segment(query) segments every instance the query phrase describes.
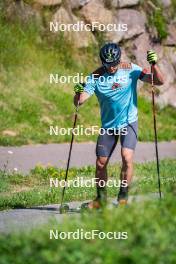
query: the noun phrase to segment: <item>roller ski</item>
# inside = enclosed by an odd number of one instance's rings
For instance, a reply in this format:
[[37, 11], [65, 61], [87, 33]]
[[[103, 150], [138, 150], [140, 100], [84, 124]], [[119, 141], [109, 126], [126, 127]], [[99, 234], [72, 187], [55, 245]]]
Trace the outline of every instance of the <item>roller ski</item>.
[[60, 214], [66, 214], [77, 213], [81, 213], [82, 211], [80, 206], [73, 208], [71, 208], [68, 204], [64, 203], [66, 204], [62, 204], [59, 209]]

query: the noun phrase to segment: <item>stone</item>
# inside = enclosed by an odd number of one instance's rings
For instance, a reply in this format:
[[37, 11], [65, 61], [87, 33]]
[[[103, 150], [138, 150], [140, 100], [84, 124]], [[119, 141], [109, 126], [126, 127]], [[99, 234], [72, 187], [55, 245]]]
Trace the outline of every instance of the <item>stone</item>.
[[165, 47], [165, 50], [167, 55], [166, 55], [169, 61], [173, 66], [176, 73], [176, 48], [174, 47]]
[[112, 6], [116, 8], [119, 8], [130, 7], [138, 5], [140, 2], [140, 0], [112, 0]]
[[53, 124], [53, 120], [47, 116], [42, 116], [40, 120], [40, 122], [47, 124], [51, 124], [49, 125]]
[[81, 8], [90, 2], [92, 0], [69, 0], [70, 2], [71, 8], [73, 9], [77, 9]]
[[119, 42], [123, 40], [128, 40], [132, 38], [136, 37], [145, 32], [145, 28], [146, 18], [145, 14], [142, 12], [137, 11], [132, 9], [121, 9], [117, 12], [116, 23], [116, 24], [127, 25], [127, 31], [116, 31], [112, 33], [109, 34], [110, 38], [115, 42]]
[[[69, 30], [71, 31], [65, 30], [67, 31], [62, 31], [64, 34], [64, 36], [78, 48], [87, 47], [92, 43], [96, 43], [96, 41], [92, 33], [89, 31], [81, 30], [83, 31], [77, 31]], [[62, 7], [54, 14], [54, 15], [51, 21], [55, 23], [68, 25], [69, 24], [75, 24], [81, 22], [75, 15], [68, 13], [66, 9]], [[83, 21], [82, 20], [82, 24], [85, 25]]]
[[[90, 2], [82, 8], [81, 12], [80, 12], [86, 22], [92, 25], [92, 31], [101, 32], [103, 35], [104, 33], [104, 39], [107, 41], [113, 41], [114, 33], [115, 35], [114, 31], [112, 32], [108, 32], [107, 29], [107, 25], [111, 24], [116, 26], [115, 19], [113, 12], [104, 7], [103, 3], [100, 1], [96, 0]], [[93, 23], [96, 22], [96, 24]], [[101, 13], [100, 11], [101, 9]], [[95, 28], [94, 26], [95, 24]], [[102, 28], [103, 26], [103, 30]]]
[[152, 46], [151, 44], [151, 49], [155, 51], [157, 53], [158, 61], [162, 60], [165, 55], [164, 52], [165, 54], [164, 49], [164, 47], [162, 45], [158, 44], [153, 44]]
[[[132, 38], [141, 34], [145, 32], [145, 29], [146, 17], [144, 13], [134, 10], [130, 9], [121, 9], [118, 11], [116, 17], [113, 12], [105, 8], [102, 3], [97, 0], [90, 2], [82, 8], [81, 13], [81, 14], [84, 18], [87, 24], [88, 23], [92, 23], [96, 21], [102, 24], [106, 25], [111, 24], [115, 24], [116, 30], [112, 31], [106, 31], [106, 36], [107, 40], [117, 42], [119, 42], [123, 40]], [[101, 12], [98, 11], [101, 10]]]
[[81, 13], [81, 14], [84, 18], [87, 23], [98, 22], [106, 25], [110, 23], [113, 23], [114, 19], [113, 15], [111, 11], [105, 8], [102, 2], [98, 0], [94, 0], [96, 1], [91, 1], [86, 5], [82, 8]]
[[151, 48], [149, 44], [149, 35], [147, 33], [143, 33], [133, 41], [132, 48], [133, 54], [135, 57], [138, 65], [144, 68], [149, 66], [147, 60], [147, 51]]
[[163, 6], [163, 7], [167, 8], [170, 7], [171, 3], [172, 5], [171, 0], [161, 0], [161, 2]]
[[170, 105], [176, 108], [176, 85], [172, 84], [165, 92], [161, 94], [157, 97], [156, 98], [156, 102], [162, 107], [166, 107], [164, 106]]
[[124, 62], [130, 62], [130, 61], [129, 57], [128, 57], [125, 49], [123, 48], [121, 48], [121, 53], [122, 51], [121, 57], [121, 61]]
[[164, 55], [162, 59], [160, 61], [159, 59], [158, 65], [164, 75], [165, 81], [164, 85], [160, 86], [157, 86], [160, 92], [158, 96], [156, 98], [156, 102], [162, 107], [166, 107], [164, 106], [170, 105], [174, 107], [176, 107], [176, 84], [175, 86], [176, 80], [176, 73], [174, 69], [172, 64], [169, 61], [167, 57], [167, 53], [166, 55], [164, 51]]
[[175, 48], [164, 48], [160, 45], [158, 45], [153, 47], [153, 48], [157, 53], [159, 57], [159, 59], [158, 64], [160, 68], [164, 75], [165, 81], [164, 85], [160, 86], [158, 86], [159, 91], [160, 89], [160, 93], [157, 98], [157, 102], [162, 106], [170, 105], [174, 107], [176, 107], [176, 53]]
[[27, 4], [22, 1], [18, 1], [14, 2], [10, 2], [7, 6], [6, 11], [6, 17], [9, 21], [13, 21], [18, 20], [22, 22], [22, 23], [26, 23], [30, 21], [34, 21], [38, 24], [42, 24], [42, 20], [40, 15], [38, 11], [34, 10], [31, 6]]
[[176, 23], [172, 23], [174, 24], [170, 24], [168, 27], [168, 35], [165, 41], [164, 40], [164, 45], [171, 46], [176, 46]]
[[17, 136], [17, 133], [15, 131], [9, 130], [5, 130], [2, 132], [3, 136], [8, 136], [13, 137]]
[[112, 0], [111, 5], [111, 7], [117, 8], [118, 6], [118, 0]]
[[62, 0], [36, 0], [33, 2], [40, 4], [44, 6], [51, 6], [60, 5], [62, 2]]
[[176, 74], [174, 69], [172, 65], [165, 56], [164, 58], [163, 56], [163, 60], [162, 58], [158, 63], [159, 66], [165, 77], [165, 82], [163, 86], [160, 86], [160, 91], [163, 92], [167, 90], [172, 86], [173, 86], [173, 85], [176, 80]]

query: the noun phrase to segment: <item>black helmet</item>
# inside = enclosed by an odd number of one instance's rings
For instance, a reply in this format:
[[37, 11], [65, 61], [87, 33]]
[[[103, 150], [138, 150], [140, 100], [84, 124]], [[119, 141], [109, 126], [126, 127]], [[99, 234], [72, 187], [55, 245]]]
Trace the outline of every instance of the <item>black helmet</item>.
[[104, 45], [100, 50], [100, 58], [102, 62], [102, 64], [106, 67], [113, 66], [117, 65], [120, 61], [121, 55], [121, 50], [119, 46], [115, 43], [108, 43]]

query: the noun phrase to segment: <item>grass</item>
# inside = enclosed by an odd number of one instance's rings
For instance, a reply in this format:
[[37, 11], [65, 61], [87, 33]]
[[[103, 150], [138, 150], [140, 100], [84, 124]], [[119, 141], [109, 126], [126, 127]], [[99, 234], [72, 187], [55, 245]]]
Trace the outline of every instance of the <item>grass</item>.
[[150, 26], [156, 27], [154, 28], [156, 29], [159, 41], [161, 41], [166, 38], [167, 38], [168, 34], [167, 29], [167, 24], [166, 19], [163, 14], [163, 9], [161, 5], [158, 9], [154, 10], [152, 15], [150, 16], [149, 21]]
[[[176, 115], [176, 111], [173, 111], [173, 108], [170, 106], [167, 107], [162, 109], [161, 110], [158, 106], [156, 111], [157, 115], [156, 114], [157, 124], [158, 138], [160, 141], [165, 140], [169, 140], [167, 141], [173, 140], [175, 139], [174, 132], [176, 123], [175, 121]], [[153, 126], [153, 118], [151, 106], [151, 102], [147, 101], [142, 97], [140, 97], [139, 100], [138, 104], [139, 108], [139, 141], [153, 141], [154, 137]]]
[[166, 39], [168, 35], [168, 25], [174, 21], [176, 9], [176, 0], [171, 0], [170, 2], [170, 6], [169, 4], [166, 8], [162, 2], [163, 1], [156, 0], [152, 0], [150, 1], [154, 4], [155, 8], [149, 9], [151, 8], [146, 5], [146, 1], [141, 1], [142, 4], [148, 17], [148, 27], [152, 27], [156, 30], [157, 34], [155, 41], [162, 42], [162, 40]]
[[[112, 211], [107, 209], [100, 213], [94, 212], [90, 214], [82, 214], [80, 217], [72, 216], [72, 218], [65, 216], [63, 221], [58, 223], [54, 220], [46, 225], [27, 231], [23, 230], [9, 234], [0, 234], [0, 251], [2, 264], [10, 263], [19, 264], [24, 262], [28, 264], [38, 263], [46, 264], [50, 263], [73, 264], [71, 263], [84, 264], [93, 263], [100, 264], [104, 263], [109, 264], [117, 263], [128, 264], [134, 264], [138, 263], [143, 264], [154, 263], [161, 264], [163, 263], [172, 264], [176, 262], [175, 248], [176, 244], [175, 240], [176, 232], [175, 228], [176, 220], [175, 197], [169, 195], [161, 202], [154, 200], [149, 202], [135, 203], [131, 204], [128, 208], [122, 207]], [[93, 232], [94, 229], [98, 233], [103, 232], [106, 234], [109, 232], [127, 232], [128, 239], [122, 240], [111, 239], [113, 240], [94, 238], [96, 239], [59, 239], [50, 239], [50, 230], [61, 235], [61, 232], [74, 232], [81, 229], [84, 232]]]
[[155, 7], [151, 9], [145, 5], [145, 1], [142, 1], [144, 7], [147, 15], [148, 17], [148, 25], [149, 29], [151, 26], [156, 32], [155, 41], [160, 42], [161, 44], [162, 40], [163, 40], [167, 38], [168, 34], [168, 26], [174, 18], [175, 13], [176, 9], [176, 1], [174, 0], [170, 1], [170, 6], [166, 8], [164, 6], [162, 2], [163, 1], [155, 0], [151, 0], [154, 6]]
[[[24, 262], [28, 264], [39, 263], [45, 264], [52, 263], [70, 264], [75, 263], [82, 264], [95, 263], [100, 264], [105, 263], [109, 264], [118, 263], [126, 264], [129, 263], [134, 264], [138, 263], [142, 264], [155, 263], [159, 264], [166, 263], [170, 264], [175, 263], [176, 259], [175, 250], [176, 245], [175, 240], [176, 233], [175, 229], [176, 221], [175, 197], [176, 191], [176, 160], [161, 160], [161, 186], [164, 197], [162, 201], [156, 200], [141, 202], [134, 202], [127, 207], [118, 207], [118, 209], [105, 209], [101, 212], [94, 212], [81, 214], [80, 216], [74, 215], [71, 218], [65, 215], [63, 221], [59, 223], [53, 218], [45, 225], [31, 229], [15, 231], [9, 234], [0, 233], [0, 252], [2, 264], [10, 263], [19, 264]], [[49, 181], [50, 177], [57, 178], [60, 180], [64, 178], [65, 170], [50, 167], [44, 168], [38, 165], [30, 174], [25, 176], [17, 174], [10, 175], [6, 172], [1, 172], [0, 177], [0, 206], [1, 210], [11, 208], [27, 208], [32, 206], [60, 202], [61, 188], [49, 188]], [[134, 178], [131, 190], [131, 194], [145, 194], [157, 191], [156, 164], [153, 162], [142, 164], [136, 164], [135, 169]], [[62, 231], [66, 233], [73, 232], [77, 232], [77, 230], [82, 230], [82, 232], [93, 232], [94, 229], [98, 233], [103, 232], [106, 234], [109, 232], [127, 232], [127, 239], [111, 240], [98, 238], [98, 236], [93, 239], [59, 239], [50, 238], [50, 231], [57, 232], [59, 237]], [[66, 190], [65, 201], [92, 199], [95, 194], [95, 189], [75, 188], [71, 187]], [[69, 179], [74, 179], [77, 177], [84, 177], [84, 179], [94, 177], [94, 167], [91, 166], [78, 169], [72, 168], [69, 173]], [[120, 165], [117, 164], [109, 167], [109, 179], [117, 179], [120, 171]], [[114, 197], [117, 192], [117, 188], [108, 188], [108, 197]]]
[[[24, 208], [36, 205], [41, 205], [55, 203], [60, 203], [61, 191], [61, 187], [50, 187], [50, 178], [61, 180], [65, 178], [65, 170], [52, 167], [44, 168], [38, 165], [29, 175], [23, 176], [25, 175], [15, 174], [9, 175], [9, 174], [1, 171], [0, 178], [0, 209], [2, 210], [8, 208]], [[134, 179], [130, 193], [133, 194], [144, 194], [153, 192], [157, 192], [157, 187], [156, 164], [153, 162], [143, 164], [136, 164], [135, 167]], [[169, 192], [174, 192], [176, 177], [175, 173], [176, 169], [176, 160], [161, 160], [161, 175], [162, 191], [165, 195]], [[87, 187], [74, 187], [72, 186], [67, 188], [65, 197], [65, 201], [82, 200], [93, 199], [95, 195], [95, 187], [85, 188]], [[72, 168], [69, 172], [69, 179], [75, 179], [78, 177], [82, 177], [85, 179], [90, 179], [95, 177], [95, 168], [91, 166], [80, 168], [81, 169]], [[109, 178], [118, 181], [120, 172], [120, 164], [109, 166]], [[117, 194], [117, 187], [108, 187], [108, 195], [114, 198]]]
[[[14, 231], [10, 234], [0, 233], [0, 252], [2, 264], [11, 263], [18, 264], [25, 263], [29, 264], [38, 263], [53, 263], [70, 264], [75, 263], [82, 264], [95, 263], [100, 264], [104, 263], [108, 264], [119, 263], [125, 264], [129, 263], [134, 264], [138, 263], [143, 264], [154, 263], [161, 264], [163, 263], [172, 264], [176, 262], [175, 248], [176, 245], [175, 240], [176, 233], [175, 229], [176, 221], [175, 197], [176, 189], [176, 160], [161, 160], [161, 174], [162, 190], [164, 197], [163, 201], [156, 200], [141, 202], [134, 202], [127, 207], [118, 207], [118, 209], [105, 209], [101, 212], [94, 212], [81, 214], [80, 216], [74, 215], [72, 217], [65, 215], [62, 222], [58, 222], [53, 218], [47, 224], [31, 229]], [[0, 208], [26, 208], [35, 205], [53, 203], [58, 203], [60, 200], [60, 189], [49, 189], [49, 179], [51, 176], [56, 177], [60, 180], [64, 178], [64, 170], [58, 169], [52, 167], [44, 168], [38, 165], [30, 174], [25, 176], [16, 174], [10, 175], [5, 172], [0, 174]], [[149, 193], [157, 191], [156, 168], [156, 164], [152, 162], [148, 163], [135, 165], [135, 175], [131, 191], [131, 194]], [[128, 239], [101, 239], [97, 236], [91, 239], [60, 239], [61, 233], [79, 232], [78, 230], [84, 233], [96, 230], [96, 234], [112, 232], [126, 232]], [[93, 199], [95, 190], [92, 188], [88, 190], [79, 188], [68, 188], [66, 192], [66, 201], [74, 200]], [[79, 176], [86, 178], [94, 177], [94, 167], [85, 167], [78, 169], [71, 169], [69, 175], [69, 179], [74, 179]], [[109, 167], [109, 177], [115, 179], [119, 174], [120, 166], [117, 164]], [[114, 197], [117, 190], [114, 188], [108, 188], [108, 195]], [[54, 238], [50, 239], [50, 231], [58, 234], [58, 239]]]
[[[0, 29], [1, 33], [0, 38], [0, 106], [0, 145], [16, 145], [57, 142], [67, 142], [71, 139], [68, 135], [64, 136], [51, 136], [49, 133], [49, 125], [67, 128], [72, 127], [74, 107], [73, 104], [73, 85], [49, 84], [49, 73], [56, 73], [63, 75], [74, 75], [78, 72], [86, 75], [99, 65], [98, 60], [98, 48], [94, 46], [85, 49], [75, 50], [70, 43], [65, 41], [62, 35], [54, 37], [43, 31], [43, 29], [32, 24], [22, 25], [16, 22], [7, 24], [1, 17], [0, 22]], [[158, 110], [159, 130], [159, 140], [169, 140], [176, 139], [175, 131], [176, 127], [176, 115], [175, 110], [171, 107], [167, 107], [162, 110]], [[153, 140], [151, 103], [139, 96], [139, 139], [142, 141]], [[98, 102], [94, 96], [80, 109], [79, 120], [78, 124], [82, 124], [86, 127], [100, 125], [100, 119]], [[97, 136], [84, 136], [75, 137], [78, 142], [85, 141], [96, 140]]]

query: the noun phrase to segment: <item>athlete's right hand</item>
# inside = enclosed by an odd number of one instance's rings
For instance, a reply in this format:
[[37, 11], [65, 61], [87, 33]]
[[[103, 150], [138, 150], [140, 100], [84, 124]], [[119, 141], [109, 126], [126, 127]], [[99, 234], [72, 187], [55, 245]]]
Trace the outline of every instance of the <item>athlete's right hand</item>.
[[151, 64], [156, 64], [158, 58], [156, 52], [152, 50], [148, 50], [150, 51], [147, 51], [147, 61]]
[[77, 93], [82, 93], [84, 90], [84, 88], [82, 84], [79, 83], [75, 85], [74, 88], [74, 92]]

